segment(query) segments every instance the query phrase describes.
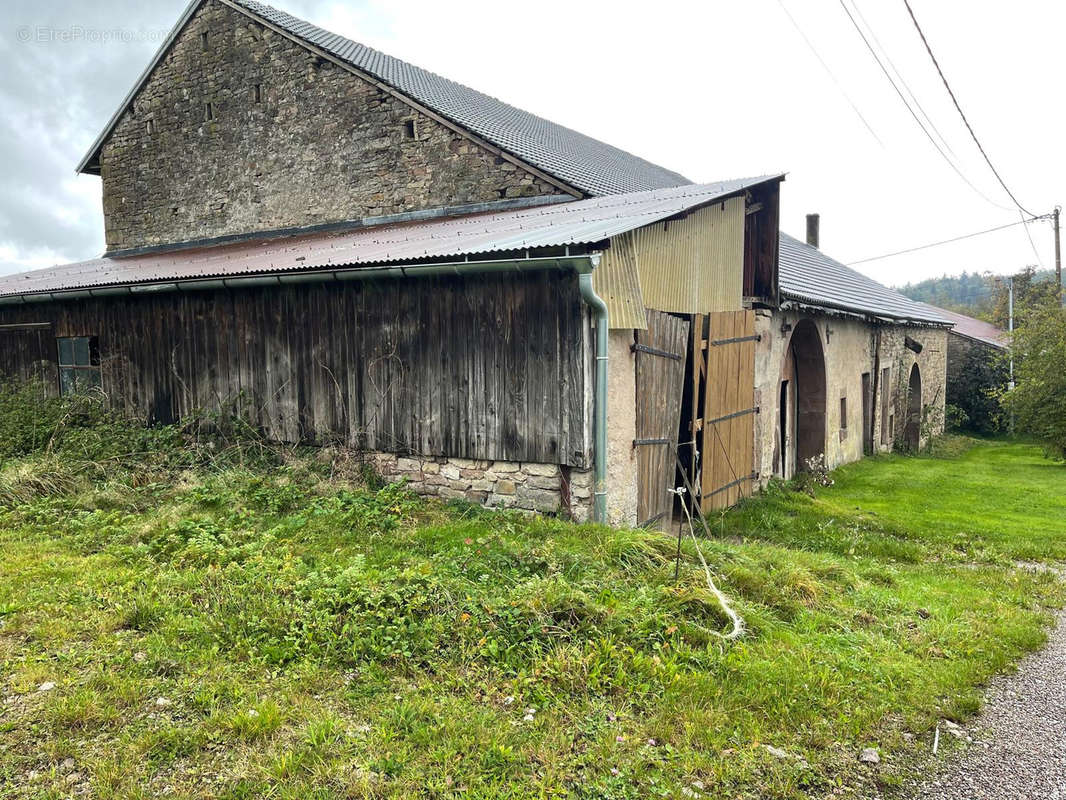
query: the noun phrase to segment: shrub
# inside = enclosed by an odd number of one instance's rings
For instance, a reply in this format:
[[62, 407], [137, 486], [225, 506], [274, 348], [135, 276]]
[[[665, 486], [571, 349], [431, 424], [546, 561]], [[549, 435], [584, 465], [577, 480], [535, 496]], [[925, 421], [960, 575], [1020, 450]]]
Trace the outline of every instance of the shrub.
[[1066, 310], [1054, 307], [1034, 310], [1026, 317], [1022, 326], [1015, 331], [1013, 345], [1015, 360], [1015, 388], [1006, 393], [1005, 402], [1014, 415], [1017, 431], [1035, 436], [1043, 442], [1049, 454], [1060, 459], [1066, 459]]

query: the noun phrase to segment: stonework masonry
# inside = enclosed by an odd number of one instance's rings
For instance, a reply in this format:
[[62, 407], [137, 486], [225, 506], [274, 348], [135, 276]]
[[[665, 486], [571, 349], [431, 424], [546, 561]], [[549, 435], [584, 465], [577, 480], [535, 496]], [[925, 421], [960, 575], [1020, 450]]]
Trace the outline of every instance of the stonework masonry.
[[[875, 364], [876, 326], [857, 319], [794, 311], [759, 311], [755, 326], [761, 338], [756, 351], [756, 405], [761, 409], [756, 418], [756, 450], [760, 479], [763, 484], [774, 475], [776, 455], [779, 447], [780, 382], [791, 334], [801, 320], [809, 319], [816, 325], [824, 353], [826, 377], [825, 421], [825, 451], [827, 464], [830, 468], [861, 459], [863, 455], [863, 404], [862, 375], [869, 372], [872, 387]], [[880, 384], [872, 404], [875, 451], [890, 451], [903, 432], [911, 367], [917, 362], [922, 378], [922, 399], [927, 433], [934, 434], [943, 431], [947, 353], [947, 331], [942, 329], [887, 324], [881, 326], [880, 369], [889, 369], [889, 410], [895, 430], [889, 431], [885, 441], [881, 437], [881, 399], [886, 387]], [[923, 345], [919, 355], [905, 346], [906, 336]], [[841, 399], [846, 400], [847, 424], [841, 425]]]
[[562, 190], [412, 108], [405, 102], [223, 4], [211, 0], [196, 13], [140, 91], [103, 146], [100, 156], [107, 249], [113, 251], [239, 234], [346, 221], [373, 216], [522, 197], [564, 194]]
[[579, 522], [591, 519], [593, 475], [591, 471], [571, 469], [554, 464], [481, 461], [457, 458], [406, 456], [384, 453], [368, 454], [368, 461], [382, 477], [390, 481], [403, 479], [416, 494], [439, 497], [444, 500], [460, 499], [490, 507], [563, 514]]

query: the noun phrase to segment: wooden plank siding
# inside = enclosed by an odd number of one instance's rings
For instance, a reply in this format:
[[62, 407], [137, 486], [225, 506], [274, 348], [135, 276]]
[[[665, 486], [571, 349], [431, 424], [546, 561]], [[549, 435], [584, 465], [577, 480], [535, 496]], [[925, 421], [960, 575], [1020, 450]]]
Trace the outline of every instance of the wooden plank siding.
[[[10, 376], [23, 381], [34, 380], [46, 380], [50, 386], [58, 392], [58, 376], [55, 366], [58, 357], [56, 340], [50, 326], [0, 326], [0, 375]], [[40, 319], [27, 319], [20, 322], [40, 322]]]
[[703, 421], [702, 507], [705, 511], [729, 507], [752, 493], [754, 468], [754, 416], [755, 320], [753, 311], [711, 313], [706, 350], [706, 383]]
[[[0, 308], [0, 323], [51, 322], [54, 330], [45, 332], [49, 360], [55, 362], [55, 336], [98, 336], [103, 387], [115, 405], [156, 422], [172, 422], [202, 408], [213, 409], [243, 394], [252, 419], [273, 439], [286, 442], [341, 442], [374, 450], [480, 459], [564, 464], [584, 468], [591, 460], [591, 415], [587, 412], [591, 362], [588, 318], [573, 274], [535, 273], [521, 275], [405, 279], [371, 282], [344, 282], [65, 301]], [[0, 365], [19, 375], [22, 363], [40, 356], [0, 338]]]
[[638, 484], [637, 520], [640, 525], [655, 523], [662, 527], [670, 522], [674, 496], [668, 491], [675, 486], [677, 441], [686, 369], [687, 342], [690, 324], [688, 320], [661, 312], [648, 310], [648, 330], [638, 331], [636, 343], [662, 352], [658, 353], [638, 350], [636, 354], [636, 421]]

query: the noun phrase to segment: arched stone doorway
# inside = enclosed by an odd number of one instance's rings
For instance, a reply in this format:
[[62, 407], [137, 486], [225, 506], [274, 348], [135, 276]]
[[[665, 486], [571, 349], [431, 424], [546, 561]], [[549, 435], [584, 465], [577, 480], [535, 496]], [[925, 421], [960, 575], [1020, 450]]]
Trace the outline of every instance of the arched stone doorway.
[[777, 473], [786, 479], [802, 469], [809, 459], [825, 453], [826, 411], [826, 379], [824, 355], [817, 325], [806, 319], [799, 322], [793, 330], [782, 370], [779, 392], [778, 440], [779, 446]]
[[919, 367], [916, 362], [911, 369], [909, 380], [905, 434], [905, 443], [908, 450], [915, 452], [920, 448], [920, 433], [922, 409], [922, 381]]

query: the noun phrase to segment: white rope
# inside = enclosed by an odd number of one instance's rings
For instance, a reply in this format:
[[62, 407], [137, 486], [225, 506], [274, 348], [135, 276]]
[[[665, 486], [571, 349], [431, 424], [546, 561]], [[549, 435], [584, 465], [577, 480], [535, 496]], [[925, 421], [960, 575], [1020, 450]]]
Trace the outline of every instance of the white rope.
[[718, 588], [715, 584], [709, 568], [695, 535], [691, 516], [683, 497], [687, 490], [683, 487], [676, 487], [668, 490], [678, 496], [686, 517], [690, 535], [704, 570], [708, 587], [732, 623], [732, 630], [726, 634], [712, 630], [708, 632], [724, 641], [732, 641], [743, 635], [745, 631], [745, 622], [732, 608], [727, 598]]

